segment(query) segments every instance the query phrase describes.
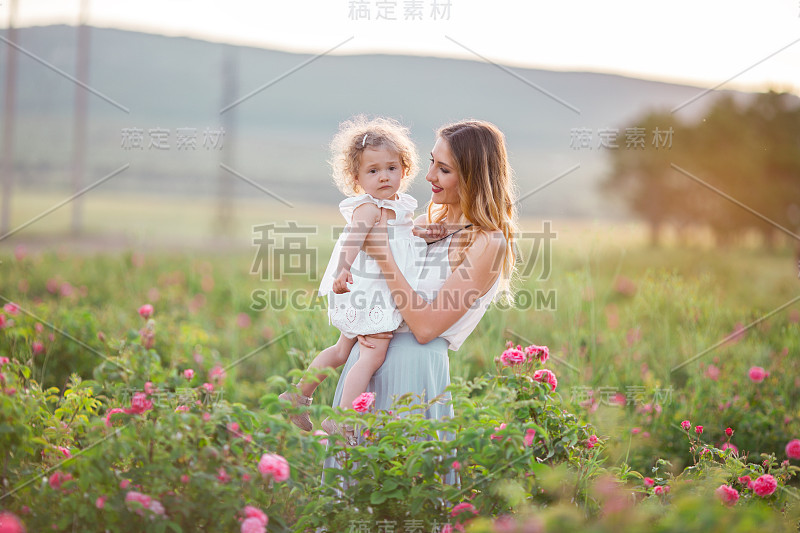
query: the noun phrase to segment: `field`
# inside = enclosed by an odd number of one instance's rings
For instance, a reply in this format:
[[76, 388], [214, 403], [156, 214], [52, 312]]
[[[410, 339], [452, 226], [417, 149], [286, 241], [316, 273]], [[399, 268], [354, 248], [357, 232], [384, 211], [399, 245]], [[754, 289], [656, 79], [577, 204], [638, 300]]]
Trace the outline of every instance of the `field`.
[[[55, 211], [0, 244], [0, 296], [6, 306], [0, 338], [0, 357], [9, 357], [0, 426], [6, 493], [0, 503], [34, 527], [70, 531], [77, 523], [89, 530], [127, 531], [132, 517], [154, 531], [237, 531], [236, 514], [249, 498], [269, 515], [270, 532], [330, 524], [347, 531], [347, 519], [332, 520], [333, 495], [317, 489], [324, 447], [283, 420], [275, 397], [317, 353], [338, 337], [314, 294], [313, 270], [276, 276], [282, 265], [266, 252], [263, 272], [254, 271], [253, 225], [293, 222], [312, 228], [302, 235], [319, 272], [325, 267], [338, 214], [328, 206], [282, 206], [268, 197], [236, 201], [234, 222], [228, 234], [215, 231], [213, 203], [138, 196], [112, 197], [97, 192], [86, 196], [84, 237], [70, 237], [68, 208]], [[366, 497], [374, 506], [372, 519], [407, 520], [409, 516], [459, 523], [446, 513], [462, 500], [477, 509], [468, 531], [501, 531], [495, 517], [506, 513], [521, 521], [538, 513], [544, 531], [567, 531], [572, 523], [602, 531], [652, 525], [665, 531], [688, 516], [704, 517], [706, 530], [731, 530], [733, 519], [791, 529], [797, 522], [796, 458], [787, 461], [787, 444], [800, 436], [800, 286], [793, 249], [765, 250], [756, 244], [716, 250], [699, 236], [686, 248], [669, 239], [657, 250], [646, 245], [646, 229], [634, 223], [547, 220], [557, 235], [547, 246], [537, 236], [546, 221], [524, 220], [517, 305], [491, 308], [461, 350], [450, 353], [452, 379], [461, 386], [486, 381], [461, 397], [459, 421], [471, 420], [481, 435], [459, 433], [459, 445], [472, 449], [474, 461], [462, 476], [483, 476], [467, 494], [433, 493], [443, 465], [425, 462], [431, 473], [408, 485], [383, 479], [386, 498], [378, 502], [354, 490], [352, 498]], [[158, 407], [132, 420], [140, 438], [119, 439], [103, 453], [89, 451], [105, 428], [108, 409], [125, 407], [146, 382], [165, 394], [188, 388], [201, 395], [204, 381], [214, 385], [216, 407], [205, 404], [181, 412]], [[558, 388], [549, 395], [522, 379], [519, 369], [501, 368], [496, 362], [507, 343], [549, 346], [550, 357], [545, 366], [558, 376]], [[506, 470], [511, 447], [496, 456], [487, 451], [496, 441], [487, 434], [505, 420], [520, 432], [508, 437], [523, 446], [524, 430], [534, 428], [544, 449], [557, 450], [548, 460]], [[724, 506], [715, 492], [719, 484], [734, 486], [743, 473], [774, 474], [780, 489], [766, 498], [739, 484], [736, 506]], [[114, 486], [124, 477], [145, 493], [160, 494], [167, 519], [152, 522]], [[259, 478], [253, 458], [268, 452], [282, 454], [293, 468], [290, 479], [282, 484], [274, 476], [232, 487], [246, 473]], [[610, 475], [636, 500], [636, 513], [614, 519], [608, 501], [591, 490]], [[15, 198], [13, 228], [26, 222], [64, 197], [24, 194]], [[318, 428], [332, 399], [336, 379], [327, 379], [316, 393], [311, 419]], [[414, 444], [376, 438], [373, 451], [425, 456]], [[23, 482], [59, 468], [75, 476], [65, 486]], [[60, 447], [87, 454], [61, 463], [52, 452]], [[136, 311], [146, 303], [155, 307], [150, 326]], [[413, 417], [403, 432], [431, 430]], [[561, 477], [555, 482], [537, 467], [546, 463]], [[254, 294], [267, 295], [272, 304], [259, 310]], [[372, 428], [395, 428], [376, 413]], [[391, 458], [378, 454], [362, 460], [391, 465]], [[669, 498], [645, 481], [651, 477], [655, 486], [673, 486]], [[328, 522], [301, 521], [312, 509]], [[228, 443], [226, 430], [251, 437]], [[589, 433], [600, 439], [597, 447], [582, 444]], [[519, 415], [525, 398], [534, 418]], [[180, 446], [163, 435], [185, 434]], [[754, 380], [753, 367], [763, 368], [767, 377]], [[218, 523], [209, 518], [227, 509], [228, 517]], [[198, 474], [185, 482], [179, 475], [185, 469]], [[684, 488], [696, 479], [706, 492]], [[703, 432], [680, 428], [685, 419]], [[555, 447], [556, 435], [574, 435]], [[195, 369], [195, 378], [183, 378], [186, 368]], [[416, 516], [403, 506], [419, 503]], [[738, 455], [720, 449], [734, 444]], [[102, 491], [105, 505], [95, 505]], [[541, 254], [531, 257], [536, 242]]]

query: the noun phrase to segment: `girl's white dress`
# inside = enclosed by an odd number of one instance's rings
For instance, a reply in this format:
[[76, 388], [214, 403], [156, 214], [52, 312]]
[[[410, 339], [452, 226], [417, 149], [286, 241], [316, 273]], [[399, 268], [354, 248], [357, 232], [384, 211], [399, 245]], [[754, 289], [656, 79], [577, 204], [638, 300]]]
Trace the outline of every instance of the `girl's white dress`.
[[346, 337], [351, 338], [362, 335], [393, 331], [402, 323], [402, 317], [393, 302], [389, 288], [377, 263], [362, 250], [358, 254], [351, 267], [353, 283], [348, 285], [350, 292], [336, 295], [331, 289], [336, 275], [343, 243], [351, 227], [353, 213], [356, 208], [365, 203], [372, 203], [382, 208], [390, 209], [395, 212], [396, 218], [388, 221], [389, 245], [395, 261], [409, 284], [416, 290], [426, 257], [426, 241], [413, 235], [413, 214], [418, 204], [412, 196], [399, 192], [396, 200], [377, 199], [368, 194], [347, 198], [338, 205], [347, 225], [337, 241], [320, 284], [319, 295], [328, 295], [328, 314], [330, 323], [337, 327]]

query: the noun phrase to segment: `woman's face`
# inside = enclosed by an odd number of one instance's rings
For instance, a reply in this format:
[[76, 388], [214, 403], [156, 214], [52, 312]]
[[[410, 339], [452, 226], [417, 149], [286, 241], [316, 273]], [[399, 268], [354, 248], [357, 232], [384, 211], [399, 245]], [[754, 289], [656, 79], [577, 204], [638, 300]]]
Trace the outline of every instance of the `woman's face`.
[[426, 180], [430, 182], [432, 187], [432, 202], [438, 204], [460, 204], [459, 189], [460, 176], [457, 170], [456, 163], [453, 157], [448, 144], [444, 139], [438, 138], [431, 153], [431, 161], [429, 169], [426, 176]]

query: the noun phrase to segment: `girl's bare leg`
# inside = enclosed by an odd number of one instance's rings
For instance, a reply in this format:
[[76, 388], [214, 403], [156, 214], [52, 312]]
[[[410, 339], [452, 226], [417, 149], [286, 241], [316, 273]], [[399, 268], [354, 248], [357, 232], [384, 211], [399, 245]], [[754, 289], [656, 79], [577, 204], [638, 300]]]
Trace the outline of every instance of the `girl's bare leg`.
[[[315, 369], [328, 368], [337, 368], [345, 364], [354, 345], [357, 341], [357, 338], [350, 339], [341, 334], [336, 344], [321, 351], [315, 358], [309, 366], [309, 373]], [[303, 377], [297, 385], [302, 395], [310, 397], [318, 386], [325, 379], [326, 374], [322, 373], [312, 377]]]
[[346, 378], [343, 388], [340, 404], [341, 407], [349, 409], [352, 408], [352, 403], [361, 393], [365, 392], [371, 378], [384, 362], [390, 339], [378, 338], [368, 334], [367, 339], [375, 348], [368, 348], [362, 345], [360, 347], [360, 355], [358, 360], [351, 368]]

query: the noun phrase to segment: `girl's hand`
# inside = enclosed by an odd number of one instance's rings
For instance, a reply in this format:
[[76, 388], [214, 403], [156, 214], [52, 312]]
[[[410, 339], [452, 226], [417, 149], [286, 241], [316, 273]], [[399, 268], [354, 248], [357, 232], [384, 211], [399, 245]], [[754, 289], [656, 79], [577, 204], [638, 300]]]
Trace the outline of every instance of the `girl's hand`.
[[[357, 337], [360, 344], [367, 348], [375, 348], [375, 346], [368, 341], [367, 336], [362, 335], [358, 335]], [[390, 339], [394, 336], [391, 332], [383, 332], [381, 333], [371, 334], [370, 337]]]
[[412, 231], [413, 235], [417, 237], [425, 239], [428, 235], [428, 231], [427, 227], [424, 226], [414, 225]]
[[333, 292], [337, 294], [342, 294], [350, 291], [349, 287], [347, 287], [347, 283], [353, 284], [353, 278], [351, 272], [348, 270], [343, 269], [333, 282], [332, 287]]
[[435, 223], [424, 226], [415, 225], [412, 231], [414, 235], [423, 239], [429, 244], [442, 239], [447, 235], [447, 229], [445, 225], [440, 223]]
[[447, 234], [447, 229], [445, 225], [440, 223], [436, 223], [428, 225], [427, 232], [429, 236], [436, 240], [444, 238]]

